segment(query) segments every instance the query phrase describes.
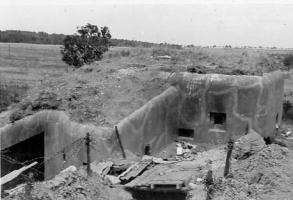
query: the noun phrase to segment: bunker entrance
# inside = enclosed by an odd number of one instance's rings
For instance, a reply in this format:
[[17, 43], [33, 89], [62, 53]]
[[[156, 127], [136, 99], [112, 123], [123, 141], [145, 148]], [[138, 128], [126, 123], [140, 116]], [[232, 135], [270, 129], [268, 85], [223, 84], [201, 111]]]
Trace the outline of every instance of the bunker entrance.
[[33, 174], [33, 181], [44, 181], [44, 163], [43, 165], [44, 159], [44, 132], [41, 133], [36, 135], [32, 137], [14, 145], [5, 149], [1, 150], [1, 177], [6, 175], [15, 170], [17, 170], [34, 162], [39, 162], [36, 166], [27, 170], [22, 173], [18, 177], [7, 183], [2, 186], [2, 189], [9, 189], [14, 187], [20, 184], [28, 181], [28, 174], [31, 173]]
[[133, 198], [139, 200], [185, 200], [187, 197], [187, 192], [182, 190], [179, 190], [171, 188], [161, 188], [156, 190], [146, 189], [127, 189], [128, 191], [132, 193]]

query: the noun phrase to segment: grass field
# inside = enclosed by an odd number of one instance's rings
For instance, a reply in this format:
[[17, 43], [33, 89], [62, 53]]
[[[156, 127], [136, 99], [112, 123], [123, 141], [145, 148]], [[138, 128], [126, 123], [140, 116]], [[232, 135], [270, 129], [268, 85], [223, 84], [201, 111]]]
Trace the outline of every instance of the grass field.
[[31, 82], [38, 81], [46, 75], [55, 75], [64, 71], [67, 67], [61, 60], [61, 56], [59, 52], [61, 46], [53, 45], [46, 45], [24, 44], [18, 44], [0, 43], [0, 74], [1, 80], [12, 81], [10, 80], [21, 82]]
[[[102, 60], [91, 65], [85, 66], [79, 69], [73, 70], [66, 65], [61, 61], [60, 46], [54, 45], [16, 44], [0, 43], [0, 80], [2, 85], [7, 83], [11, 85], [24, 85], [30, 87], [25, 97], [20, 104], [12, 105], [9, 110], [21, 109], [25, 113], [32, 113], [30, 104], [37, 101], [41, 102], [43, 98], [52, 98], [60, 103], [57, 109], [66, 111], [73, 120], [85, 123], [93, 123], [97, 125], [111, 126], [141, 106], [149, 100], [160, 93], [168, 87], [168, 78], [175, 72], [185, 71], [189, 67], [205, 66], [211, 72], [216, 69], [239, 69], [249, 71], [269, 71], [283, 68], [282, 60], [289, 51], [281, 50], [243, 49], [238, 49], [228, 48], [224, 49], [212, 48], [193, 48], [173, 49], [161, 47], [160, 48], [124, 47], [115, 47], [106, 52]], [[292, 91], [293, 81], [289, 79], [285, 88], [287, 93]], [[167, 54], [171, 59], [161, 59], [160, 56], [166, 56]], [[41, 103], [38, 109], [42, 109]]]

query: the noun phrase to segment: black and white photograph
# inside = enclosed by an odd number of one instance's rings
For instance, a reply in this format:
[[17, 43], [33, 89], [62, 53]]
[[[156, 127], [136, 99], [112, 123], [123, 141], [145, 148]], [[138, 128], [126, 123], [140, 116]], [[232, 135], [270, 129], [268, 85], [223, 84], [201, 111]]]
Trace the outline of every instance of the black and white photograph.
[[293, 200], [293, 1], [286, 0], [0, 0], [0, 97], [1, 199], [6, 200]]

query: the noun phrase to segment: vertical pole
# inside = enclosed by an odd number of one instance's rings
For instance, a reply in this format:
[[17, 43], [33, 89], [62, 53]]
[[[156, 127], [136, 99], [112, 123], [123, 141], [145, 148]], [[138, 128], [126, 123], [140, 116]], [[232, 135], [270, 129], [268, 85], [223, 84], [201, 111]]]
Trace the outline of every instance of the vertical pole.
[[9, 50], [9, 60], [10, 58], [10, 54], [11, 56], [10, 51], [10, 43], [8, 44]]
[[207, 193], [206, 200], [211, 200], [212, 198], [213, 191], [212, 186], [214, 183], [213, 178], [213, 174], [212, 170], [208, 170], [205, 180], [205, 187], [206, 185]]
[[87, 161], [87, 173], [90, 177], [91, 173], [91, 170], [90, 165], [91, 161], [90, 156], [90, 135], [88, 132], [86, 135], [86, 147]]
[[232, 139], [230, 139], [227, 146], [228, 148], [226, 160], [224, 171], [224, 177], [226, 178], [229, 173], [230, 164], [230, 160], [232, 153], [233, 145], [234, 143]]
[[115, 130], [116, 136], [118, 140], [119, 145], [122, 153], [123, 158], [126, 159], [126, 155], [123, 147], [122, 144], [118, 130], [117, 126], [115, 126]]
[[24, 196], [25, 194], [25, 199], [32, 200], [32, 195], [31, 193], [33, 188], [33, 184], [34, 178], [33, 178], [34, 176], [32, 172], [29, 172], [27, 179], [27, 184], [25, 186], [25, 192]]

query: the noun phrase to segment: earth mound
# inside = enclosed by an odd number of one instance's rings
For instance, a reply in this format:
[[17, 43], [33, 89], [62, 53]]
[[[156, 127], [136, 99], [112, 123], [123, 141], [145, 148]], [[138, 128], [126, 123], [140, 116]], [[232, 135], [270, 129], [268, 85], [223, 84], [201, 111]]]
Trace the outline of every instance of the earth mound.
[[293, 193], [293, 153], [288, 148], [273, 144], [267, 146], [262, 150], [244, 160], [239, 160], [232, 164], [232, 171], [231, 175], [232, 177], [225, 180], [220, 180], [218, 183], [218, 190], [213, 196], [218, 200], [223, 199], [227, 200], [232, 199], [246, 200], [250, 199], [292, 199]]

